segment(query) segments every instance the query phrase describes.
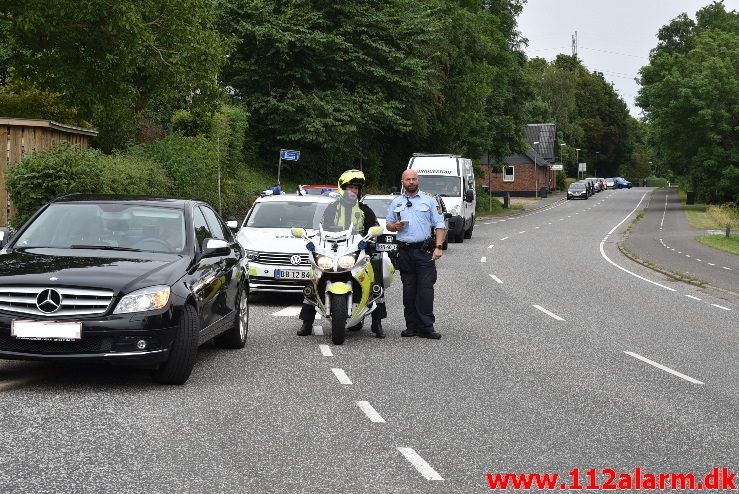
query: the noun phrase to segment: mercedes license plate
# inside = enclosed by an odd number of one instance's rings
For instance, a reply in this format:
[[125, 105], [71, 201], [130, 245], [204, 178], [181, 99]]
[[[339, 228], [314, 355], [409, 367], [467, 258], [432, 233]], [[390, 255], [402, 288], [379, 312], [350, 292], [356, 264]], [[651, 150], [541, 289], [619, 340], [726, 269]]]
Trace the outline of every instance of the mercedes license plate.
[[59, 340], [64, 341], [77, 340], [81, 340], [81, 323], [77, 322], [28, 321], [23, 321], [13, 320], [11, 327], [11, 335], [16, 338], [21, 339], [50, 340]]
[[279, 269], [275, 269], [274, 273], [275, 279], [307, 279], [309, 274], [309, 270], [301, 270]]

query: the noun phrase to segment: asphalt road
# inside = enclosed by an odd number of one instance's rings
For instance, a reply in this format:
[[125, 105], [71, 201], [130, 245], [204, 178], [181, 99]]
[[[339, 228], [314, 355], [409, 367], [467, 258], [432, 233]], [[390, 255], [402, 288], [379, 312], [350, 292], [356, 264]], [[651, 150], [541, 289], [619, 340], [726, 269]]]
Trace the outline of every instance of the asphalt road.
[[202, 347], [193, 375], [184, 387], [154, 386], [145, 372], [123, 368], [0, 361], [0, 399], [3, 403], [0, 433], [0, 492], [239, 492], [301, 492], [454, 493], [489, 492], [486, 473], [558, 473], [566, 483], [569, 471], [580, 469], [580, 483], [587, 484], [586, 469], [704, 474], [719, 466], [739, 472], [739, 426], [736, 420], [739, 392], [737, 297], [673, 280], [625, 258], [616, 246], [632, 219], [644, 205], [646, 189], [605, 191], [586, 201], [550, 201], [546, 207], [509, 218], [477, 223], [472, 240], [450, 245], [440, 261], [436, 297], [438, 341], [399, 337], [403, 327], [400, 280], [388, 289], [387, 339], [374, 339], [368, 330], [350, 334], [344, 346], [331, 346], [329, 335], [297, 336], [300, 297], [264, 296], [253, 300], [247, 348], [234, 352]]
[[695, 236], [706, 234], [706, 231], [691, 227], [687, 220], [682, 206], [674, 189], [662, 188], [656, 190], [644, 200], [647, 205], [642, 219], [636, 223], [624, 243], [629, 250], [637, 253], [638, 257], [666, 271], [728, 292], [739, 297], [739, 256], [717, 250], [694, 241]]

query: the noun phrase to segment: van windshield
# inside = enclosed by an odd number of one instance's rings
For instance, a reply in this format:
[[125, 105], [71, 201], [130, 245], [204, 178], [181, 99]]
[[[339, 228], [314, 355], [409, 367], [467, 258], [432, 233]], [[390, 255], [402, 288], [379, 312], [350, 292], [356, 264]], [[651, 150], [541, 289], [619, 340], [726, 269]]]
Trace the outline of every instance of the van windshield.
[[419, 175], [419, 189], [430, 195], [438, 194], [440, 196], [459, 197], [461, 193], [461, 181], [460, 177], [456, 176]]

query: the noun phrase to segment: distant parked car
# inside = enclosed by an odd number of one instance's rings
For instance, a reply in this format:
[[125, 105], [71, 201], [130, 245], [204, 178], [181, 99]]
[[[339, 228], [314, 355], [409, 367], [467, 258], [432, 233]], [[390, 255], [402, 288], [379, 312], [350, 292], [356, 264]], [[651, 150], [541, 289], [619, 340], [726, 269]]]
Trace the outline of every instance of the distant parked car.
[[568, 200], [576, 198], [588, 199], [589, 195], [589, 192], [585, 183], [581, 182], [573, 182], [569, 187], [567, 193], [567, 198]]
[[615, 183], [613, 178], [606, 178], [605, 180], [605, 184], [607, 189], [611, 189], [615, 188]]
[[587, 191], [588, 197], [592, 196], [594, 193], [593, 185], [591, 181], [585, 180], [584, 179], [574, 183], [581, 183], [585, 185]]
[[629, 189], [632, 188], [632, 183], [629, 181], [621, 177], [617, 177], [614, 179], [615, 183], [615, 187], [619, 189], [625, 188]]
[[589, 181], [592, 183], [594, 192], [600, 192], [604, 189], [601, 187], [601, 183], [600, 181], [601, 179], [594, 177], [589, 177], [585, 179]]

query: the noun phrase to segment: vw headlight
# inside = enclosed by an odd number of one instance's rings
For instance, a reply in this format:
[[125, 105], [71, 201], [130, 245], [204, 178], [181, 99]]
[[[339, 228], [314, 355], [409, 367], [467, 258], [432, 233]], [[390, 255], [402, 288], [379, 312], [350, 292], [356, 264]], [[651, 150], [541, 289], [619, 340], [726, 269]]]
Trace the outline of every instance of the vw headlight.
[[149, 311], [162, 309], [166, 306], [170, 298], [171, 291], [169, 286], [160, 285], [141, 289], [124, 296], [120, 301], [113, 313], [120, 314]]
[[325, 271], [328, 270], [332, 269], [333, 265], [333, 262], [331, 258], [326, 256], [322, 256], [317, 259], [316, 263], [320, 269]]
[[351, 268], [355, 264], [356, 260], [355, 256], [351, 255], [342, 255], [338, 260], [338, 266], [342, 269], [346, 270]]

